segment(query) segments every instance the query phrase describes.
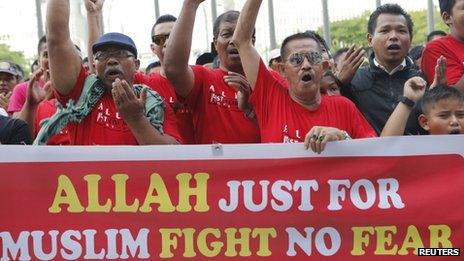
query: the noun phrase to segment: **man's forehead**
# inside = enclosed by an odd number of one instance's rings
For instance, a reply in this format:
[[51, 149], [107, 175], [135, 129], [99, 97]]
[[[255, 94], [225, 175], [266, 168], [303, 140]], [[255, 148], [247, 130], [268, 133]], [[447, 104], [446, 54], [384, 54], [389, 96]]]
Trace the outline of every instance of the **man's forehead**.
[[292, 53], [296, 51], [305, 50], [312, 51], [316, 51], [320, 52], [321, 48], [319, 44], [314, 39], [310, 38], [304, 38], [302, 39], [295, 39], [291, 41], [287, 44], [287, 49]]
[[463, 6], [464, 8], [464, 0], [457, 0], [453, 3], [455, 4], [451, 7], [454, 9], [460, 9], [458, 10], [462, 9]]
[[458, 98], [454, 97], [449, 97], [451, 98], [441, 99], [431, 104], [430, 109], [430, 111], [436, 112], [445, 111], [452, 111], [450, 110], [463, 111], [464, 109], [464, 101]]
[[169, 34], [174, 26], [175, 22], [171, 21], [170, 22], [166, 22], [162, 23], [156, 25], [154, 29], [154, 35], [165, 34]]
[[219, 31], [230, 30], [234, 31], [237, 24], [237, 21], [234, 22], [222, 21], [219, 26]]
[[384, 26], [403, 26], [407, 27], [407, 21], [405, 17], [403, 15], [399, 14], [391, 14], [385, 13], [379, 15], [376, 22], [376, 28]]
[[40, 53], [45, 52], [43, 51], [48, 51], [48, 46], [46, 42], [45, 42], [41, 44], [40, 47]]

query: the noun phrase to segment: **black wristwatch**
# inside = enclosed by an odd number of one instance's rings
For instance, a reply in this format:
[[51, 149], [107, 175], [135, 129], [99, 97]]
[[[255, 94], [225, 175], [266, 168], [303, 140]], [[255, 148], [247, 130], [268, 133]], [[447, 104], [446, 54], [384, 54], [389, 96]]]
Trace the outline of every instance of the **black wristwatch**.
[[405, 96], [401, 96], [399, 102], [400, 102], [411, 108], [414, 107], [415, 103], [414, 101]]

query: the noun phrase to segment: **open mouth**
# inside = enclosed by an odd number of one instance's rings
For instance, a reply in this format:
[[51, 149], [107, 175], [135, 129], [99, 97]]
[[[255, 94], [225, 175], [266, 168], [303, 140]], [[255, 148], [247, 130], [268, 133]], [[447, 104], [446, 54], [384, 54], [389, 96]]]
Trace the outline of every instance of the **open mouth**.
[[392, 44], [388, 46], [387, 49], [388, 50], [394, 51], [398, 51], [402, 49], [401, 48], [398, 44]]
[[302, 77], [302, 81], [306, 83], [306, 82], [310, 82], [312, 80], [312, 76], [310, 74], [306, 74]]
[[238, 55], [239, 53], [237, 49], [230, 49], [228, 52], [228, 54], [233, 55]]
[[123, 72], [122, 71], [118, 69], [112, 68], [113, 69], [109, 69], [105, 72], [105, 76], [113, 78], [115, 77], [119, 77], [123, 75]]
[[449, 134], [455, 135], [454, 134], [458, 135], [461, 134], [460, 130], [459, 129], [456, 129], [452, 130]]

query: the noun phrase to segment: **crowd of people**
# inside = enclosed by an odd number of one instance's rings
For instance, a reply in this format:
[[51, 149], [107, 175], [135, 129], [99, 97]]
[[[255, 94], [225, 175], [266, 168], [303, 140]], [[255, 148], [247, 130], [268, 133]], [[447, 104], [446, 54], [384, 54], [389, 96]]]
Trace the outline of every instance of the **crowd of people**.
[[280, 50], [272, 50], [269, 61], [263, 61], [255, 47], [255, 24], [262, 0], [247, 0], [241, 11], [228, 11], [218, 16], [213, 25], [212, 51], [198, 57], [196, 66], [188, 64], [197, 9], [204, 0], [184, 0], [179, 17], [167, 14], [159, 17], [148, 34], [152, 40], [151, 49], [158, 61], [141, 72], [137, 48], [131, 37], [115, 32], [104, 34], [100, 33], [103, 0], [85, 0], [89, 33], [89, 53], [85, 61], [69, 36], [69, 0], [47, 0], [46, 35], [38, 42], [38, 58], [34, 72], [28, 81], [22, 81], [23, 74], [19, 66], [9, 61], [0, 61], [0, 144], [72, 145], [136, 145], [169, 144], [258, 143], [303, 143], [306, 148], [321, 154], [328, 142], [341, 140], [400, 135], [421, 135], [464, 134], [464, 0], [438, 0], [443, 21], [449, 28], [449, 33], [437, 31], [430, 33], [424, 46], [411, 47], [414, 26], [410, 16], [398, 4], [384, 4], [372, 12], [366, 25], [368, 50], [355, 46], [338, 50], [333, 54], [322, 37], [312, 30], [289, 35], [282, 43]]

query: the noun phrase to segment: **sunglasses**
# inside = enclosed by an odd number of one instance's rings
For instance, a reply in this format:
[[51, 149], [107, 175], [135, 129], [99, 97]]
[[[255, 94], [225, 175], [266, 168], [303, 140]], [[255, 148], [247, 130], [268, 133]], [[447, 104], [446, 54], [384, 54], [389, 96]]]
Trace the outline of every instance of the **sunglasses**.
[[131, 57], [135, 57], [135, 55], [131, 52], [127, 50], [118, 50], [114, 51], [100, 51], [95, 54], [95, 59], [99, 61], [105, 61], [109, 59], [111, 57], [119, 60]]
[[156, 45], [160, 46], [163, 46], [167, 40], [169, 38], [170, 34], [162, 34], [160, 35], [156, 35], [152, 36], [152, 43], [153, 41]]
[[289, 56], [288, 61], [294, 66], [299, 66], [303, 63], [305, 58], [309, 61], [308, 62], [312, 64], [312, 65], [316, 65], [322, 62], [322, 54], [318, 52], [308, 52], [304, 53], [294, 53]]

